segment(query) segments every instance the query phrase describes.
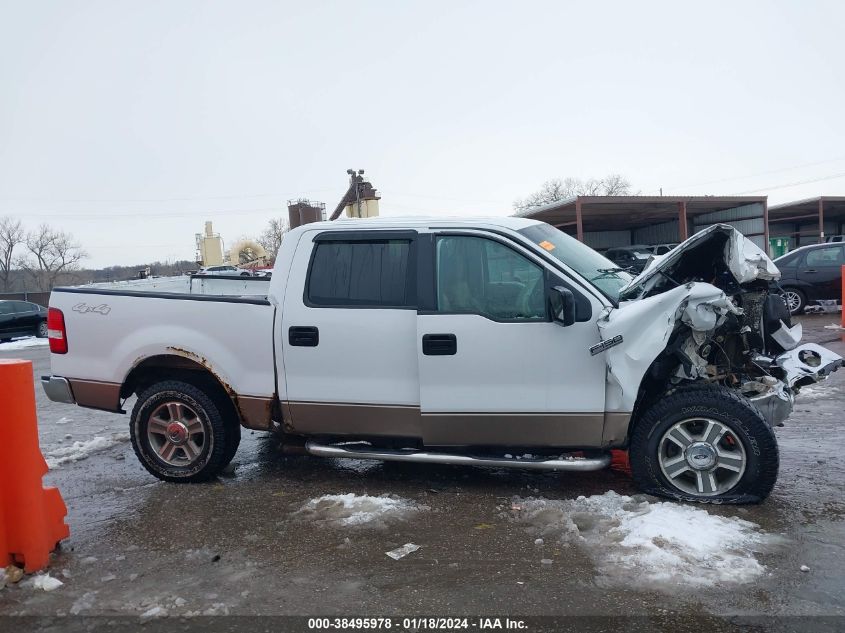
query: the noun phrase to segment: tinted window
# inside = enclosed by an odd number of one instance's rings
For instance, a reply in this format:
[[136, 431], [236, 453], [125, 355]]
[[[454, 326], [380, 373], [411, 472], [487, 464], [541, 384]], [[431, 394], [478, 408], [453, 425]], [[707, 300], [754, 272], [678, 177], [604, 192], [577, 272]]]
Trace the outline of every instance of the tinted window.
[[842, 247], [837, 246], [833, 247], [813, 249], [807, 252], [805, 263], [808, 267], [817, 266], [830, 266], [841, 265], [843, 262], [843, 251]]
[[312, 305], [329, 306], [413, 307], [417, 303], [409, 276], [410, 240], [373, 240], [369, 241], [336, 241], [318, 242], [315, 247], [307, 284], [307, 298]]
[[442, 312], [479, 314], [497, 320], [547, 320], [544, 277], [543, 269], [512, 249], [496, 241], [470, 236], [444, 236], [437, 239], [437, 296], [438, 310]]
[[17, 301], [12, 302], [12, 303], [16, 312], [19, 313], [30, 313], [36, 311], [36, 308], [32, 303]]
[[801, 254], [800, 250], [792, 253], [787, 254], [775, 260], [775, 264], [780, 267], [783, 266], [794, 265]]
[[13, 307], [12, 302], [0, 302], [0, 314], [12, 314], [14, 311]]

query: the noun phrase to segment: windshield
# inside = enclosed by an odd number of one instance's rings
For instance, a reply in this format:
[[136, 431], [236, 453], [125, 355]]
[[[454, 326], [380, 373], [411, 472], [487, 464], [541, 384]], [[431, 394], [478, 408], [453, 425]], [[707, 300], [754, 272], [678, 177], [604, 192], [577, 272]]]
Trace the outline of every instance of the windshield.
[[581, 242], [548, 224], [538, 224], [517, 231], [542, 248], [590, 282], [612, 301], [617, 302], [620, 290], [634, 278], [611, 261]]

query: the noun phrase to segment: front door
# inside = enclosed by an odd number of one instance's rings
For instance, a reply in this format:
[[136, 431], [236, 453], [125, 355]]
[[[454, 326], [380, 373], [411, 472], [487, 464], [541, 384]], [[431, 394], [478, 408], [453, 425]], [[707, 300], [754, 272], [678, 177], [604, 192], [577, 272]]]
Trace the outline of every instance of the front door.
[[12, 301], [0, 301], [0, 336], [9, 336], [15, 329], [15, 323], [16, 313], [14, 309]]
[[566, 328], [551, 320], [548, 305], [549, 286], [563, 283], [531, 252], [505, 238], [479, 232], [446, 232], [434, 235], [430, 243], [433, 305], [419, 312], [417, 324], [422, 435], [425, 445], [528, 446], [598, 446], [602, 439], [606, 367], [603, 355], [591, 356], [589, 348], [600, 340], [594, 317], [602, 307], [596, 298], [579, 295], [580, 319]]

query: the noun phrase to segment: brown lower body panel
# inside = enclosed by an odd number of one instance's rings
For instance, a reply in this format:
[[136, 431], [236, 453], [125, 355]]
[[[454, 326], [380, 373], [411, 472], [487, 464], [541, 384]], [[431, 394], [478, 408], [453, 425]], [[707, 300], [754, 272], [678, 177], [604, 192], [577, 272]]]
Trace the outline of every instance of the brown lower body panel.
[[459, 446], [464, 445], [521, 446], [600, 447], [621, 445], [625, 440], [630, 414], [616, 413], [541, 413], [529, 412], [507, 413], [421, 413], [419, 407], [408, 405], [389, 405], [287, 401], [283, 403], [286, 432], [303, 435], [373, 436], [416, 437], [426, 446]]
[[117, 383], [80, 379], [67, 378], [76, 403], [80, 406], [116, 412], [120, 412], [120, 391], [121, 385]]
[[290, 430], [295, 433], [305, 435], [342, 435], [420, 437], [420, 407], [403, 405], [381, 405], [342, 403], [297, 402], [292, 401], [284, 404], [283, 408], [290, 417]]
[[273, 421], [273, 398], [268, 397], [250, 396], [238, 396], [235, 401], [236, 407], [241, 418], [242, 425], [247, 428], [257, 430], [269, 431], [274, 428]]
[[602, 446], [608, 448], [615, 448], [624, 446], [627, 441], [629, 427], [631, 419], [631, 413], [623, 412], [609, 412], [604, 414], [604, 427], [602, 437]]
[[601, 446], [604, 413], [434, 413], [421, 415], [422, 438], [425, 445], [434, 446], [463, 445], [518, 446], [569, 446], [586, 447]]

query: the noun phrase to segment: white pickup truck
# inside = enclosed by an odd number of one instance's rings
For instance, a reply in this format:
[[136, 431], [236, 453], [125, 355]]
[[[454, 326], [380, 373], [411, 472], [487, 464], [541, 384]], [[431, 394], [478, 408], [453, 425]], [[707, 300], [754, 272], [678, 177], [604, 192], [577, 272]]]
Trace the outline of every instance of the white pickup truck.
[[653, 262], [635, 279], [590, 248], [547, 224], [519, 218], [457, 220], [383, 218], [308, 224], [286, 233], [271, 278], [203, 280], [200, 289], [183, 281], [59, 288], [52, 292], [48, 319], [53, 372], [42, 381], [50, 399], [122, 413], [125, 400], [137, 394], [130, 421], [131, 439], [140, 462], [156, 477], [180, 483], [213, 477], [234, 457], [242, 427], [279, 432], [285, 445], [313, 455], [557, 470], [594, 470], [608, 466], [610, 448], [628, 448], [634, 479], [644, 491], [679, 499], [725, 503], [760, 502], [776, 482], [779, 459], [774, 429], [789, 415], [798, 388], [821, 379], [844, 363], [839, 356], [816, 344], [799, 345], [801, 325], [793, 326], [775, 284], [779, 274], [769, 257], [729, 225], [711, 226]]

